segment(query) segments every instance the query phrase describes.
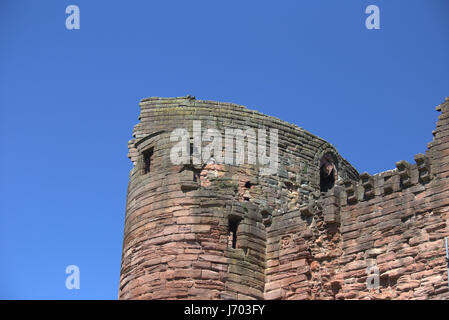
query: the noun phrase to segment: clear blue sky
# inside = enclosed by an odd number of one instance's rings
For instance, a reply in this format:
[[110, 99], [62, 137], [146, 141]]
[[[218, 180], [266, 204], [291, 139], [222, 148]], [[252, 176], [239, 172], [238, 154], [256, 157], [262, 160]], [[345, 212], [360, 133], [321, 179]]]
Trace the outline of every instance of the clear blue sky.
[[[181, 96], [190, 94], [202, 99], [234, 102], [296, 124], [334, 144], [343, 156], [361, 172], [375, 173], [393, 168], [396, 161], [404, 159], [412, 162], [414, 154], [424, 152], [438, 116], [435, 108], [449, 93], [449, 1], [443, 0], [249, 1], [130, 1], [44, 0], [40, 1], [0, 0], [0, 63], [1, 149], [0, 284], [0, 299], [117, 299], [127, 186], [131, 163], [127, 158], [127, 143], [138, 120], [138, 100], [150, 96]], [[365, 7], [375, 3], [380, 9], [380, 30], [366, 30]], [[80, 30], [67, 30], [65, 8], [71, 4], [79, 5], [81, 17]], [[80, 290], [67, 290], [65, 268], [72, 263], [80, 267]]]

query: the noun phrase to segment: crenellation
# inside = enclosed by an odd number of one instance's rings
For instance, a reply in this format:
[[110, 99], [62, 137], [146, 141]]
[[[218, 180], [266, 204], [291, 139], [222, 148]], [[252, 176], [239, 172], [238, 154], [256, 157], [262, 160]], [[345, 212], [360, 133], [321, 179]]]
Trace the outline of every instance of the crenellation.
[[364, 200], [368, 200], [373, 199], [375, 195], [374, 178], [366, 172], [365, 172], [360, 175], [360, 183], [364, 190]]
[[358, 194], [357, 189], [357, 184], [353, 181], [349, 180], [345, 180], [344, 183], [345, 190], [344, 188], [344, 190], [346, 194], [347, 199], [346, 197], [347, 204], [355, 204], [358, 200], [359, 197], [356, 195]]
[[396, 162], [396, 165], [400, 179], [400, 187], [403, 188], [407, 188], [411, 186], [412, 185], [411, 178], [411, 170], [410, 165], [407, 161], [402, 160], [398, 162]]

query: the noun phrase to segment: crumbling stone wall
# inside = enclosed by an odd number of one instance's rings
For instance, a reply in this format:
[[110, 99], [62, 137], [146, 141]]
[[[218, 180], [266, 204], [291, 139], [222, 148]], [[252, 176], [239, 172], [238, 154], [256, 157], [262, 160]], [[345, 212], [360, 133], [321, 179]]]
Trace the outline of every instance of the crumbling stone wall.
[[[130, 171], [119, 293], [119, 299], [286, 299], [443, 298], [448, 296], [443, 237], [448, 235], [449, 115], [448, 101], [438, 107], [441, 112], [434, 138], [425, 155], [416, 155], [416, 165], [398, 161], [397, 169], [372, 176], [358, 173], [329, 143], [293, 125], [234, 104], [198, 100], [188, 96], [177, 98], [148, 98], [141, 101], [140, 123], [134, 127], [134, 138], [129, 143], [129, 156], [135, 167]], [[170, 162], [170, 133], [177, 128], [186, 128], [193, 137], [193, 120], [201, 120], [202, 129], [217, 128], [224, 136], [226, 128], [241, 129], [278, 129], [279, 166], [275, 175], [260, 175], [260, 166], [252, 164], [230, 165], [211, 161], [206, 163], [175, 165]], [[336, 183], [328, 192], [320, 192], [320, 166], [324, 157], [332, 159]], [[367, 267], [379, 268], [380, 285], [378, 289], [367, 289]]]

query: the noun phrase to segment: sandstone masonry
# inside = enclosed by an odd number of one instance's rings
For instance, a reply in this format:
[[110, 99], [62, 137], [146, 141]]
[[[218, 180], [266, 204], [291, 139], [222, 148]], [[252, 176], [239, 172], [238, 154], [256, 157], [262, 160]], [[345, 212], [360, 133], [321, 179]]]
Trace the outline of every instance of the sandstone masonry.
[[[134, 165], [129, 180], [119, 291], [119, 299], [449, 299], [445, 254], [443, 238], [449, 234], [449, 99], [437, 107], [440, 114], [434, 136], [425, 153], [416, 155], [414, 164], [398, 161], [395, 169], [372, 176], [366, 173], [359, 174], [329, 143], [296, 126], [235, 104], [199, 100], [189, 96], [174, 98], [148, 98], [141, 101], [140, 123], [134, 127], [133, 139], [129, 143], [129, 156]], [[174, 143], [170, 141], [170, 133], [177, 128], [186, 128], [193, 137], [193, 120], [201, 120], [203, 129], [214, 128], [225, 134], [223, 129], [278, 129], [279, 163], [277, 174], [262, 176], [257, 164], [232, 165], [215, 163], [173, 165], [170, 160], [170, 151]], [[377, 289], [367, 287], [367, 269], [376, 266], [379, 271], [379, 285]]]

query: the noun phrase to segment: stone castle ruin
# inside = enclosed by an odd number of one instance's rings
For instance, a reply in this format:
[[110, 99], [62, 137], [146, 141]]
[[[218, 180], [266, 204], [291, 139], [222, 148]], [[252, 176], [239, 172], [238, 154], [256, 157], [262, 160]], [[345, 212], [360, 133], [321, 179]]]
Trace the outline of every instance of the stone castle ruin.
[[[330, 143], [296, 126], [235, 104], [199, 100], [189, 96], [174, 98], [147, 98], [140, 101], [141, 113], [129, 144], [129, 156], [134, 166], [130, 173], [127, 200], [119, 294], [119, 299], [449, 299], [444, 237], [449, 236], [449, 99], [437, 107], [440, 114], [434, 136], [425, 153], [416, 155], [414, 164], [399, 160], [395, 169], [374, 175], [359, 172], [344, 159]], [[227, 129], [258, 133], [267, 131], [265, 157], [277, 150], [275, 171], [271, 174], [261, 174], [262, 165], [257, 161], [236, 162], [222, 161], [225, 142], [208, 153], [206, 161], [197, 161], [208, 142], [198, 140], [209, 127], [224, 136]], [[172, 160], [173, 145], [184, 146], [187, 151], [187, 161], [175, 165]], [[249, 147], [250, 133], [243, 138], [248, 147], [243, 147], [245, 158], [260, 158], [259, 147]], [[188, 133], [185, 141], [173, 141], [173, 131], [183, 127]], [[230, 152], [239, 158], [237, 136]], [[195, 129], [194, 121], [201, 123], [201, 129]], [[220, 142], [216, 137], [207, 141]]]

